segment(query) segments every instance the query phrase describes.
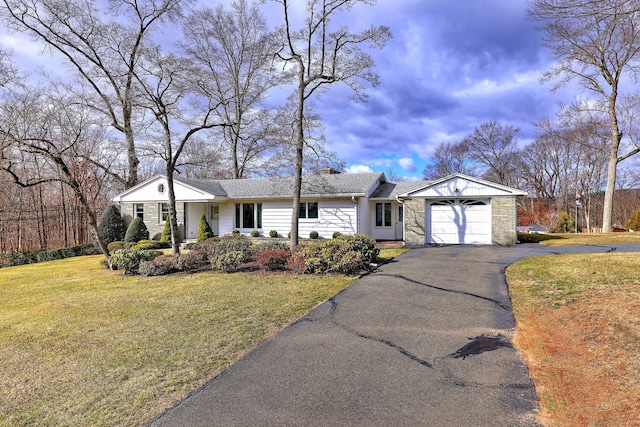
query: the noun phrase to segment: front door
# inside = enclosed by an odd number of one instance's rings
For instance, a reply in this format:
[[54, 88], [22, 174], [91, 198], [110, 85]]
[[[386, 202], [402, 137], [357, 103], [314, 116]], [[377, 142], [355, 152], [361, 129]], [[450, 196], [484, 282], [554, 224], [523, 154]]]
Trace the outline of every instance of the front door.
[[404, 225], [404, 205], [400, 204], [395, 206], [396, 213], [395, 224], [395, 240], [403, 240], [404, 236], [403, 237]]
[[206, 203], [185, 203], [185, 238], [188, 240], [195, 240], [197, 236], [200, 219], [203, 214], [205, 214], [205, 210], [207, 205]]

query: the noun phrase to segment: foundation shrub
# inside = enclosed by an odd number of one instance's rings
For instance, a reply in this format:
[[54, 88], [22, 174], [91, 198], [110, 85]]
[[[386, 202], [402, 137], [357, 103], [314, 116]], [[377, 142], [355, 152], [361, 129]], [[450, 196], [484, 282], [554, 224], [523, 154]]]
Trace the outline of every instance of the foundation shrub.
[[142, 240], [132, 247], [141, 250], [148, 250], [165, 249], [171, 246], [169, 242], [158, 240]]
[[262, 270], [273, 271], [286, 270], [290, 256], [290, 252], [286, 250], [278, 249], [268, 249], [263, 251], [259, 252], [255, 255], [255, 260], [258, 266]]
[[379, 251], [376, 247], [375, 240], [361, 234], [355, 235], [342, 235], [328, 241], [316, 242], [309, 242], [300, 246], [292, 256], [288, 266], [299, 273], [316, 274], [331, 272], [346, 274], [354, 274], [368, 269], [370, 264], [377, 259]]
[[272, 241], [266, 240], [268, 241], [263, 241], [255, 245], [255, 249], [256, 253], [259, 252], [271, 249], [290, 251], [290, 246], [288, 242], [280, 241]]
[[121, 249], [114, 252], [110, 259], [110, 265], [113, 270], [122, 270], [124, 275], [135, 275], [139, 273], [140, 264], [144, 261], [149, 261], [162, 254], [161, 252], [153, 251], [145, 251], [132, 248], [130, 249]]
[[272, 238], [276, 238], [278, 237], [278, 233], [277, 230], [270, 230], [269, 235]]
[[230, 273], [238, 271], [239, 267], [244, 263], [246, 259], [245, 254], [241, 251], [229, 251], [212, 257], [211, 261], [212, 269], [220, 271]]
[[149, 240], [149, 232], [144, 222], [140, 217], [137, 217], [132, 220], [127, 229], [124, 240], [126, 242], [138, 242], [141, 240]]
[[163, 242], [171, 242], [171, 234], [170, 221], [166, 220], [164, 224], [163, 230], [162, 232], [159, 240]]
[[205, 246], [210, 259], [211, 259], [230, 252], [239, 252], [243, 254], [243, 262], [249, 261], [252, 257], [254, 253], [254, 248], [251, 240], [243, 237], [223, 237]]
[[210, 225], [206, 219], [205, 214], [202, 214], [201, 218], [200, 218], [196, 242], [202, 242], [214, 236], [214, 234]]
[[166, 275], [178, 271], [177, 264], [177, 260], [175, 256], [171, 255], [160, 255], [152, 260], [148, 261], [141, 262], [139, 266], [139, 274], [147, 276], [155, 276]]
[[192, 250], [192, 251], [185, 253], [179, 255], [177, 259], [176, 264], [178, 270], [187, 272], [191, 271], [195, 271], [199, 269], [208, 264], [207, 252], [203, 250]]
[[376, 246], [376, 241], [372, 238], [363, 234], [343, 235], [336, 236], [335, 241], [340, 243], [339, 247], [343, 253], [352, 251], [360, 253], [362, 257], [362, 261], [368, 264], [376, 261], [379, 254], [379, 250]]

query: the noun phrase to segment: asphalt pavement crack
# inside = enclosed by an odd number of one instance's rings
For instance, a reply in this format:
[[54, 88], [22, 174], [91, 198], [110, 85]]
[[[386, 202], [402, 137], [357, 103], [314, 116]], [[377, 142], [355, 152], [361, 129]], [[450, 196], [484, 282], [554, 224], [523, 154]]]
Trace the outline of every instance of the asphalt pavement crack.
[[507, 311], [511, 311], [511, 307], [497, 300], [468, 292], [464, 291], [450, 289], [444, 288], [437, 286], [424, 283], [407, 277], [399, 274], [382, 274], [380, 273], [376, 276], [383, 276], [397, 278], [416, 284], [427, 287], [433, 289], [445, 292], [454, 293], [484, 300], [495, 304]]
[[352, 334], [361, 338], [384, 344], [397, 351], [403, 355], [420, 364], [431, 369], [434, 369], [434, 366], [429, 362], [425, 360], [418, 357], [402, 347], [388, 340], [371, 336], [357, 332], [346, 326], [338, 323], [334, 321], [333, 323], [341, 328], [346, 331]]

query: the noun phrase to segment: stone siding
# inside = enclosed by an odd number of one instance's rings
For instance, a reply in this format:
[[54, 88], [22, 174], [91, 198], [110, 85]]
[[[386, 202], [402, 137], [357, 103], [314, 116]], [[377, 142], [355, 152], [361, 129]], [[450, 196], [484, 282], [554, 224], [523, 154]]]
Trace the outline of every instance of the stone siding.
[[[164, 221], [159, 220], [160, 210], [159, 204], [164, 202], [144, 202], [144, 217], [143, 221], [149, 232], [150, 239], [159, 238], [164, 228]], [[135, 213], [134, 210], [134, 203], [130, 203], [126, 202], [121, 204], [120, 211], [125, 221], [126, 227], [131, 222]], [[184, 202], [177, 202], [176, 206], [178, 226], [180, 236], [184, 235]]]
[[492, 212], [492, 245], [508, 246], [515, 245], [517, 240], [517, 206], [515, 197], [496, 197], [491, 200]]
[[405, 221], [405, 245], [410, 246], [418, 246], [425, 245], [426, 241], [426, 211], [425, 213], [426, 206], [425, 199], [420, 198], [410, 200], [406, 200], [404, 209]]

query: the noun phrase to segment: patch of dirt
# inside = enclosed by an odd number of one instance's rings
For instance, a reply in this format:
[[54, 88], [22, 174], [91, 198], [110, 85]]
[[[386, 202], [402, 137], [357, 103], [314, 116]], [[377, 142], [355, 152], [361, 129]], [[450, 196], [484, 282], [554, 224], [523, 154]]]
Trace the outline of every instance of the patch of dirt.
[[518, 322], [514, 342], [523, 352], [536, 386], [541, 403], [540, 421], [545, 425], [554, 426], [596, 425], [619, 426], [640, 426], [640, 291], [637, 285], [602, 286], [588, 289], [579, 299], [565, 306], [532, 314]]

